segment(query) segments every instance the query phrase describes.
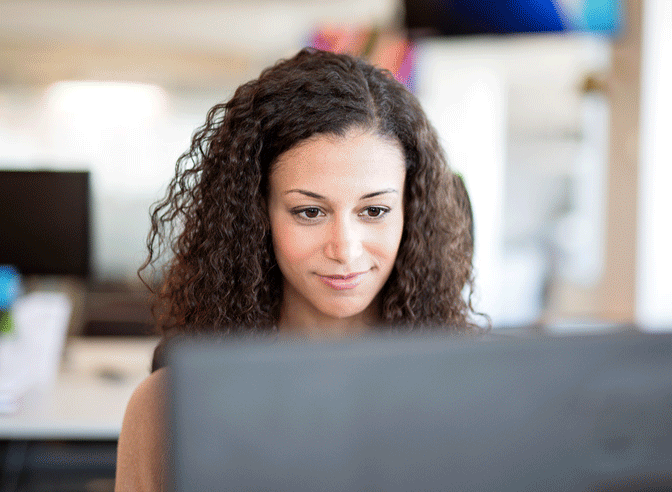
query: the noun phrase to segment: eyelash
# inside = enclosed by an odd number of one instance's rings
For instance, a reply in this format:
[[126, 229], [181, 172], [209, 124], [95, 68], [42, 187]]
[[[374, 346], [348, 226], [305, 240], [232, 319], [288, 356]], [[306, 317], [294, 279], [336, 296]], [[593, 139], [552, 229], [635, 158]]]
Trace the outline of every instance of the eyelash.
[[[308, 222], [313, 222], [319, 219], [320, 215], [319, 214], [325, 215], [324, 212], [317, 207], [304, 207], [306, 208], [295, 209], [291, 211], [292, 214], [301, 220]], [[359, 215], [370, 221], [378, 221], [382, 219], [390, 212], [389, 208], [381, 206], [368, 206]], [[318, 213], [317, 217], [306, 217], [304, 214], [309, 211], [314, 211]], [[364, 216], [365, 213], [370, 211], [375, 210], [380, 213], [376, 216]]]

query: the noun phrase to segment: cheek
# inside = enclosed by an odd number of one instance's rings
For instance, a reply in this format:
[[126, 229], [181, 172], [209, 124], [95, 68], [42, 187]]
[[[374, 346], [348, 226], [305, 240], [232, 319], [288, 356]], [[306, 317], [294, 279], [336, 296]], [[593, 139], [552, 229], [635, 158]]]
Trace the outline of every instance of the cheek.
[[389, 264], [393, 264], [397, 256], [403, 230], [403, 220], [395, 220], [387, 224], [386, 227], [380, 229], [371, 239], [369, 243], [371, 252], [377, 257]]
[[403, 215], [399, 215], [386, 231], [384, 240], [386, 254], [391, 260], [395, 260], [398, 252], [403, 231]]
[[299, 231], [296, 225], [282, 219], [271, 224], [271, 230], [275, 254], [277, 259], [280, 263], [290, 267], [300, 262], [311, 254], [313, 247], [310, 234], [305, 231]]

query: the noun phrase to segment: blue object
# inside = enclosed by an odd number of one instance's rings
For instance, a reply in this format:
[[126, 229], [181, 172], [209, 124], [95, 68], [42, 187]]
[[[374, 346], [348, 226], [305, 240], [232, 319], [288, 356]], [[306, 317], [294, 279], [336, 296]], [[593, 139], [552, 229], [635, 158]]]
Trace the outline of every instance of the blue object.
[[594, 32], [615, 33], [621, 30], [621, 21], [622, 15], [620, 11], [618, 2], [611, 0], [585, 0], [583, 15], [585, 22], [585, 29]]
[[409, 30], [414, 31], [419, 35], [440, 35], [447, 36], [480, 35], [574, 31], [588, 32], [615, 37], [619, 35], [624, 24], [622, 5], [628, 0], [403, 0], [405, 15], [404, 24]]
[[14, 266], [10, 265], [0, 265], [0, 311], [4, 311], [9, 309], [20, 293], [21, 279], [20, 274]]

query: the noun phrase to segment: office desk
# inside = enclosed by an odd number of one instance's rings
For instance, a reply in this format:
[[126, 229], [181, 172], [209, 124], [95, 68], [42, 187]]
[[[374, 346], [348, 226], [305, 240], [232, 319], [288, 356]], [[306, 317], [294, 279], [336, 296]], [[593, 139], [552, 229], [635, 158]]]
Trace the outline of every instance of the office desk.
[[149, 374], [153, 349], [157, 342], [157, 338], [71, 338], [66, 343], [61, 366], [57, 380], [51, 389], [33, 390], [26, 395], [18, 412], [10, 415], [0, 415], [0, 440], [116, 440], [119, 436], [125, 408], [135, 387]]

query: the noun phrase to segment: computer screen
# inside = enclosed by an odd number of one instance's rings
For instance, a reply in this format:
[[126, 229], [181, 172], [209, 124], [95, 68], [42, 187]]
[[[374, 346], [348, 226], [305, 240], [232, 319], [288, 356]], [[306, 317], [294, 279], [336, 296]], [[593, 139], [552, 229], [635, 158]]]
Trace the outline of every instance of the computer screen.
[[10, 264], [16, 266], [22, 275], [71, 275], [88, 278], [90, 272], [90, 196], [88, 171], [55, 171], [1, 170], [0, 175], [0, 264]]
[[386, 337], [339, 343], [219, 343], [207, 340], [177, 343], [168, 349], [171, 387], [172, 475], [169, 479], [177, 492], [208, 490], [301, 490], [470, 491], [669, 490], [672, 486], [672, 336], [624, 332], [593, 336], [512, 338], [485, 340], [429, 336]]

